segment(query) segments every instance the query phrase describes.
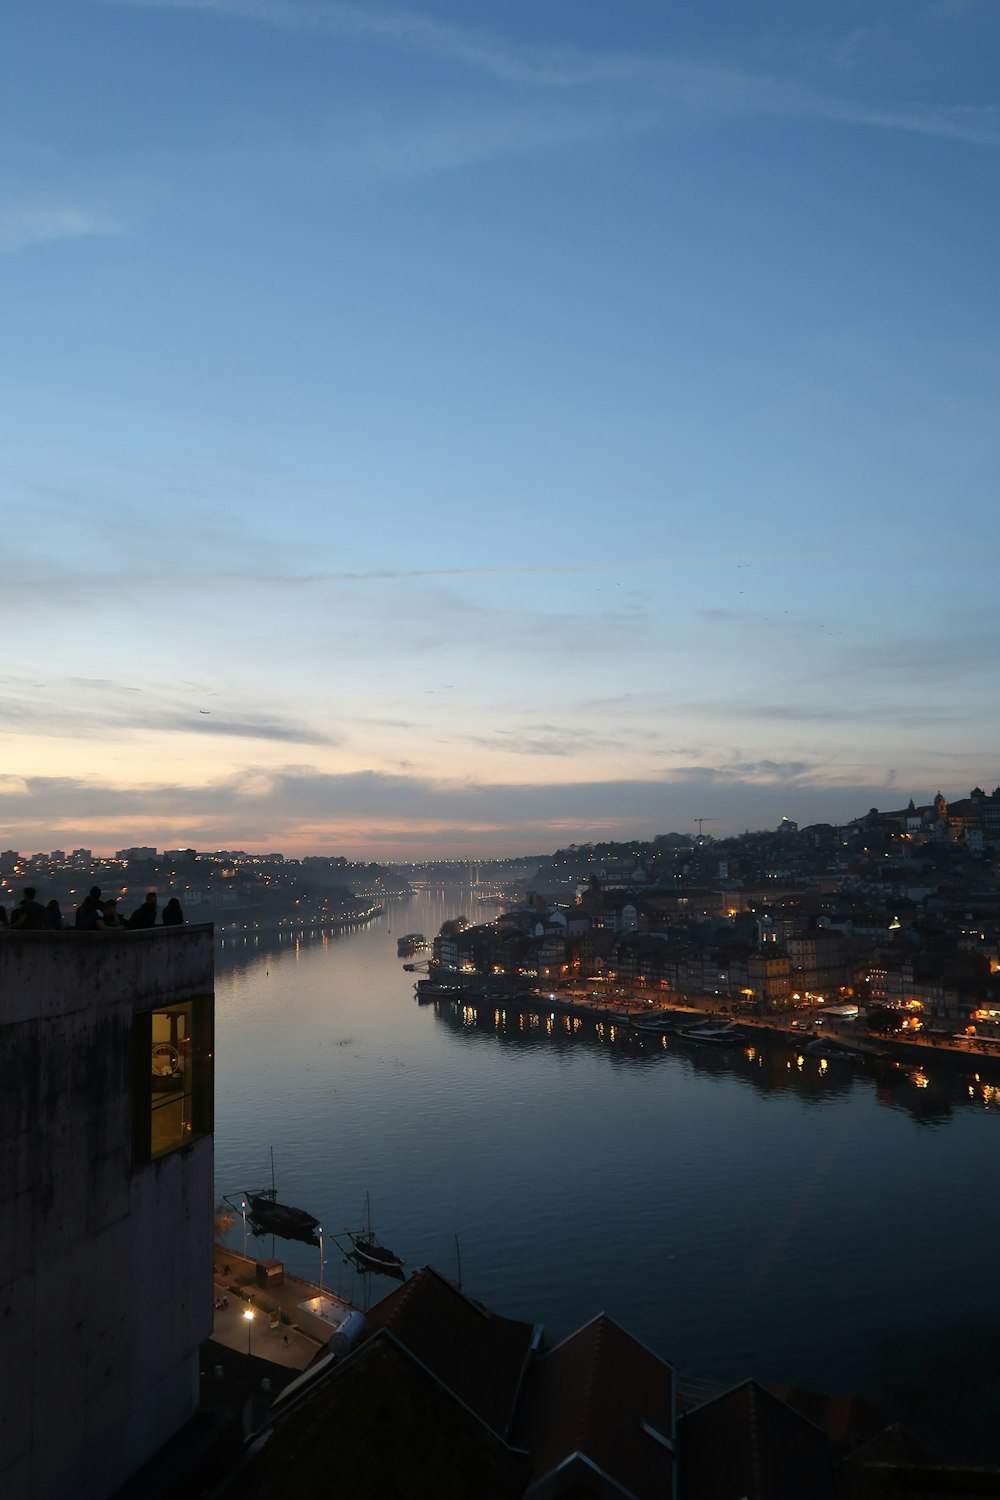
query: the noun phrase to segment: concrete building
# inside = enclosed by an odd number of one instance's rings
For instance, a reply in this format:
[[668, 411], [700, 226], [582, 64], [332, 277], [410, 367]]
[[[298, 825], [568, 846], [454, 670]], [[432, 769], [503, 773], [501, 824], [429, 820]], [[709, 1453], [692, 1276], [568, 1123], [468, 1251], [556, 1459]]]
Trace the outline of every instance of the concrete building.
[[210, 925], [134, 931], [0, 933], [0, 1485], [6, 1500], [104, 1500], [194, 1414], [198, 1401], [199, 1345], [212, 1331], [213, 1155], [213, 937]]

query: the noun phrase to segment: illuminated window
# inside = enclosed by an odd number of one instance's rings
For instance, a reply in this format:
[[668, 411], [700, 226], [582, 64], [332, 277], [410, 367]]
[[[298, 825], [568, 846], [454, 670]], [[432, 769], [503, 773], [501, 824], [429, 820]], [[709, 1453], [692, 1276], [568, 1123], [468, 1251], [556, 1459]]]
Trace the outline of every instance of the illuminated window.
[[213, 1124], [213, 998], [201, 997], [135, 1015], [134, 1022], [134, 1155], [136, 1162], [156, 1160], [211, 1133]]

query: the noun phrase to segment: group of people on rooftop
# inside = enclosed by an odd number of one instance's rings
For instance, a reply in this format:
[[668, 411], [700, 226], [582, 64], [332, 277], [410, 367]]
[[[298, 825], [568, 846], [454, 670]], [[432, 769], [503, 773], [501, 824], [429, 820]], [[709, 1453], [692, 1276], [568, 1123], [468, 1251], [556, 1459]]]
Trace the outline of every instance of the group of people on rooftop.
[[[101, 887], [93, 886], [76, 909], [73, 921], [63, 915], [58, 900], [52, 899], [45, 906], [39, 901], [35, 887], [24, 887], [21, 899], [9, 915], [5, 907], [0, 904], [0, 929], [7, 927], [16, 930], [54, 931], [67, 930], [71, 927], [81, 931], [93, 931], [109, 929], [141, 929], [156, 926], [159, 900], [155, 891], [149, 891], [141, 904], [126, 918], [117, 911], [117, 898], [102, 899]], [[178, 898], [172, 897], [167, 901], [162, 914], [162, 926], [180, 925], [185, 921]]]

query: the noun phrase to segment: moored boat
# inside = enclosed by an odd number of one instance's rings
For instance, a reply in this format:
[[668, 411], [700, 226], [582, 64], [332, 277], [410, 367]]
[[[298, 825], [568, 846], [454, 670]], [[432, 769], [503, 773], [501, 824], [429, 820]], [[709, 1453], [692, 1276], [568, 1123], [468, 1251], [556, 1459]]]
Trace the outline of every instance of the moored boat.
[[456, 1000], [464, 998], [470, 995], [470, 990], [468, 985], [443, 981], [433, 978], [417, 980], [414, 988], [418, 1001], [441, 999]]
[[274, 1177], [273, 1149], [271, 1155], [271, 1168], [272, 1184], [270, 1188], [245, 1193], [246, 1209], [249, 1218], [256, 1227], [283, 1237], [312, 1240], [319, 1225], [319, 1220], [305, 1210], [278, 1201]]
[[271, 1197], [268, 1191], [253, 1195], [247, 1194], [247, 1212], [249, 1220], [255, 1229], [278, 1235], [283, 1238], [304, 1240], [308, 1243], [319, 1243], [315, 1235], [320, 1221], [306, 1211], [294, 1206], [284, 1204]]
[[707, 1023], [692, 1027], [680, 1028], [676, 1034], [688, 1041], [718, 1045], [735, 1045], [744, 1041], [744, 1034], [732, 1021], [722, 1023]]
[[370, 1269], [380, 1271], [393, 1275], [400, 1275], [405, 1264], [404, 1260], [393, 1251], [380, 1243], [372, 1228], [369, 1194], [365, 1196], [365, 1224], [361, 1230], [345, 1230], [352, 1244], [355, 1257], [364, 1265]]
[[632, 1020], [631, 1024], [635, 1030], [641, 1033], [661, 1036], [676, 1029], [677, 1025], [676, 1018], [665, 1014], [653, 1014]]
[[833, 1038], [823, 1037], [818, 1037], [808, 1042], [802, 1050], [806, 1055], [823, 1057], [828, 1059], [853, 1060], [858, 1057], [858, 1053], [847, 1045]]

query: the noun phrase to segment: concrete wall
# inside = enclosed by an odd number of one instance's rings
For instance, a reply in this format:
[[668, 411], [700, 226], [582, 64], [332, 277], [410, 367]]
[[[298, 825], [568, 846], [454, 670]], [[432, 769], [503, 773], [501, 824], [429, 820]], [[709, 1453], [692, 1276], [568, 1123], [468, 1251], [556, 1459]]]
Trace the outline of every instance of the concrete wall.
[[213, 1147], [209, 1136], [152, 1164], [132, 1166], [133, 1061], [132, 1018], [135, 1012], [213, 992], [213, 937], [209, 925], [132, 932], [0, 933], [0, 1494], [7, 1500], [104, 1500], [192, 1415], [198, 1400], [198, 1346], [212, 1329]]

